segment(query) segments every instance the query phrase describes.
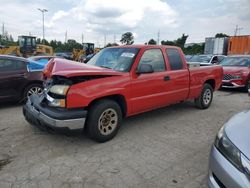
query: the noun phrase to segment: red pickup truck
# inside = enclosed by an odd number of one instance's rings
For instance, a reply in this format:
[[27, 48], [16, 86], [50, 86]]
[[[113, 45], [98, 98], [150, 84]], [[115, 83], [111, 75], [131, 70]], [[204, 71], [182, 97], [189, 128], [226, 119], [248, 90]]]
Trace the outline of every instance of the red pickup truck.
[[79, 129], [86, 128], [90, 137], [99, 142], [104, 142], [113, 138], [117, 133], [123, 118], [186, 100], [194, 98], [196, 106], [202, 109], [208, 108], [212, 102], [213, 92], [221, 86], [223, 73], [221, 66], [210, 66], [189, 68], [183, 53], [180, 48], [171, 46], [143, 45], [132, 45], [130, 46], [121, 46], [104, 49], [97, 54], [86, 64], [79, 63], [61, 59], [54, 59], [50, 61], [44, 71], [45, 79], [45, 88], [42, 95], [32, 95], [24, 106], [23, 111], [26, 120], [33, 124], [37, 124], [54, 128]]

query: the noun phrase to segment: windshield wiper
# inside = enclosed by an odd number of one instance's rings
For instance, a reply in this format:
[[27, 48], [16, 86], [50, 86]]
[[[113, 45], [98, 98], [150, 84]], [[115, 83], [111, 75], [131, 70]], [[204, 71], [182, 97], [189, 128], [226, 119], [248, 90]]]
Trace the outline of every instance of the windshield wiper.
[[112, 68], [106, 66], [100, 65], [99, 67], [110, 69]]

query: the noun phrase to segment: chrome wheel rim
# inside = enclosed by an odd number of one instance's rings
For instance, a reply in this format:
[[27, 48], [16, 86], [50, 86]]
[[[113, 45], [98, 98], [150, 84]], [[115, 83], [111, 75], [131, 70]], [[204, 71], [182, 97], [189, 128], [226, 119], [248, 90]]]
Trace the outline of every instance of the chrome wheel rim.
[[100, 117], [98, 121], [98, 128], [101, 134], [104, 135], [108, 135], [112, 133], [116, 128], [118, 123], [118, 115], [117, 113], [114, 109], [110, 108], [109, 108], [104, 111], [103, 112]]
[[32, 89], [31, 87], [27, 93], [27, 97], [31, 96], [33, 94], [41, 94], [43, 90], [41, 87], [32, 87]]
[[203, 101], [205, 105], [208, 105], [210, 102], [212, 97], [212, 93], [210, 89], [206, 89], [203, 96]]

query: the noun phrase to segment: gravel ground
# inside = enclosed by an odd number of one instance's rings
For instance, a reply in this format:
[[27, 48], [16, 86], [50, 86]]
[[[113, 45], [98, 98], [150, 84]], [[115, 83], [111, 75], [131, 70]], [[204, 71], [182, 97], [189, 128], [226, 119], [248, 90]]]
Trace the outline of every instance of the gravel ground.
[[41, 188], [60, 187], [103, 187], [110, 188], [129, 187], [133, 188], [140, 187], [157, 188], [155, 187], [169, 188], [173, 187], [196, 188], [200, 188], [207, 187], [206, 182], [208, 170], [208, 160], [209, 152], [215, 136], [219, 128], [234, 114], [240, 111], [250, 108], [250, 100], [246, 93], [237, 91], [228, 90], [226, 91], [219, 91], [214, 94], [214, 100], [210, 108], [206, 110], [199, 110], [195, 108], [193, 102], [189, 101], [175, 105], [128, 118], [124, 122], [117, 136], [112, 140], [106, 143], [100, 144], [94, 142], [90, 140], [85, 136], [80, 134], [65, 135], [57, 133], [50, 133], [42, 131], [28, 124], [22, 115], [22, 106], [13, 104], [1, 104], [0, 109], [0, 188], [11, 187], [37, 187]]

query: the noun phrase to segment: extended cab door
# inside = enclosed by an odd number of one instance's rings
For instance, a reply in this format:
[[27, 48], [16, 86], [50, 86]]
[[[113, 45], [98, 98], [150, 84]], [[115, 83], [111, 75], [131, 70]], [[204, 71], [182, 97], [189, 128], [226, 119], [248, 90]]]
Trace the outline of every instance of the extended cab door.
[[3, 98], [15, 98], [19, 96], [20, 96], [21, 89], [26, 82], [27, 80], [26, 78], [27, 74], [27, 70], [26, 63], [22, 61], [13, 59], [6, 58], [2, 58], [1, 60], [0, 58], [0, 99]]
[[180, 55], [183, 54], [179, 48], [172, 48], [168, 47], [165, 51], [166, 53], [167, 65], [168, 69], [167, 74], [169, 76], [168, 89], [167, 87], [168, 98], [171, 99], [170, 103], [174, 103], [182, 101], [187, 99], [189, 94], [189, 90], [190, 78], [189, 72], [184, 56]]
[[[168, 76], [166, 70], [166, 64], [164, 59], [163, 52], [160, 48], [156, 48], [152, 49], [147, 49], [143, 51], [139, 61], [137, 65], [132, 70], [131, 91], [131, 95], [130, 100], [132, 107], [132, 114], [135, 114], [146, 111], [163, 106], [169, 103], [168, 96], [166, 92], [168, 85]], [[154, 72], [150, 73], [145, 73], [139, 74], [135, 72], [139, 69], [137, 68], [143, 64], [148, 64], [152, 65]]]

